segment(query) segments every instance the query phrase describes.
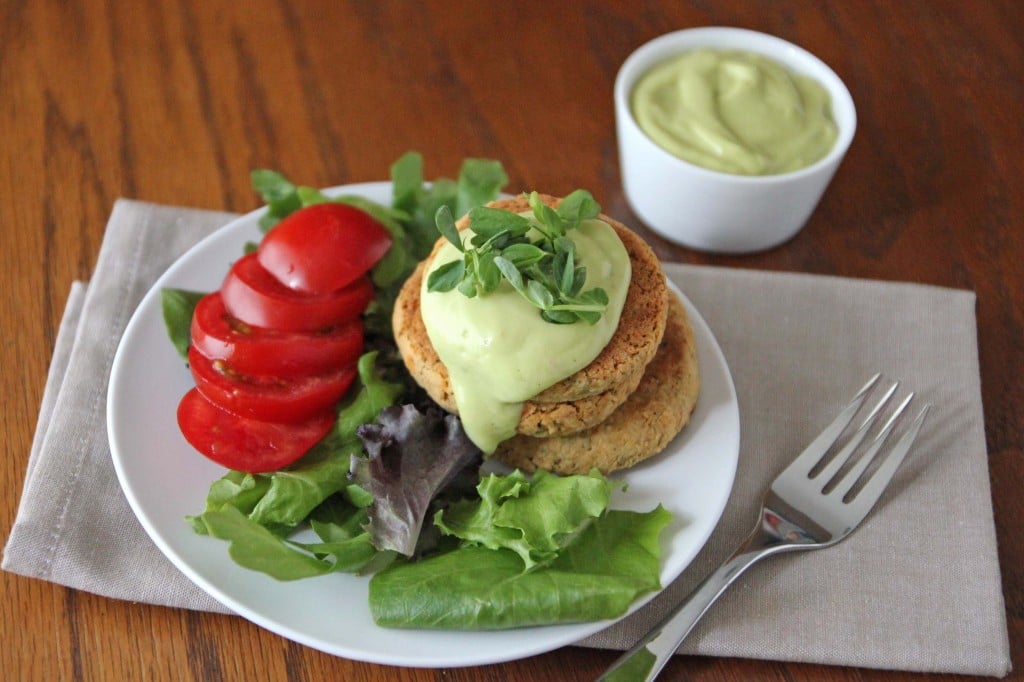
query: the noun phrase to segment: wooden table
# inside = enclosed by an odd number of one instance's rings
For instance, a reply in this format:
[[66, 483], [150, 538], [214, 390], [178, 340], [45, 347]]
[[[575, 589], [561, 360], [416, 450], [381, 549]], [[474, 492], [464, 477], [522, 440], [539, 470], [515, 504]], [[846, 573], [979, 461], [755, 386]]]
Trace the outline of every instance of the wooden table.
[[[661, 33], [697, 25], [735, 25], [772, 33], [801, 44], [828, 62], [847, 83], [858, 106], [859, 130], [847, 158], [806, 229], [790, 243], [761, 255], [724, 258], [682, 249], [644, 232], [664, 260], [929, 283], [976, 290], [984, 409], [999, 547], [1017, 679], [1024, 679], [1024, 387], [1023, 165], [1024, 3], [956, 0], [805, 2], [797, 0], [587, 4], [553, 1], [513, 3], [232, 2], [209, 0], [126, 2], [13, 1], [0, 4], [0, 231], [2, 235], [3, 445], [0, 530], [13, 523], [56, 329], [73, 279], [89, 279], [114, 199], [124, 196], [171, 204], [246, 212], [260, 203], [249, 187], [249, 169], [270, 166], [314, 187], [385, 178], [389, 164], [408, 148], [424, 152], [429, 176], [455, 173], [463, 156], [500, 158], [511, 176], [511, 188], [563, 193], [580, 186], [591, 189], [610, 214], [637, 226], [620, 185], [611, 95], [616, 69], [632, 49]], [[390, 668], [339, 659], [290, 642], [241, 619], [120, 602], [5, 573], [0, 575], [0, 663], [5, 679], [588, 680], [613, 660], [615, 653], [570, 647], [506, 665], [437, 671]], [[769, 662], [680, 657], [668, 667], [666, 679], [914, 679], [914, 675]]]

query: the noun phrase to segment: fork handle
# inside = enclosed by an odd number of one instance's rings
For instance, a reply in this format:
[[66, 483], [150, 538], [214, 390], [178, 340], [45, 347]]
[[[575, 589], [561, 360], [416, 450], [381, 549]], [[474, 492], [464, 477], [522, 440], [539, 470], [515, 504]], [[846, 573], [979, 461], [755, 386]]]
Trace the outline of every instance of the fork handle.
[[765, 557], [783, 550], [798, 548], [763, 530], [761, 524], [740, 546], [736, 552], [707, 577], [684, 599], [630, 649], [614, 662], [595, 682], [643, 681], [650, 682], [656, 677], [697, 623], [723, 592], [750, 566]]

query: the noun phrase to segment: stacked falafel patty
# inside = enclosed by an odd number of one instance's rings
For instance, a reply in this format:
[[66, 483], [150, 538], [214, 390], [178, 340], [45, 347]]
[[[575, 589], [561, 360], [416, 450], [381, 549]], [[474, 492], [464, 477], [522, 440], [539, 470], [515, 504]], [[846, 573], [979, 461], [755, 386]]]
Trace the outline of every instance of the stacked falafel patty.
[[[618, 327], [609, 342], [589, 365], [556, 383], [524, 403], [515, 436], [501, 443], [493, 456], [508, 465], [528, 471], [543, 469], [561, 474], [584, 473], [596, 468], [605, 473], [629, 467], [662, 451], [688, 421], [696, 403], [700, 382], [692, 330], [683, 304], [668, 288], [658, 258], [643, 239], [623, 224], [603, 215], [598, 218], [612, 226], [625, 246], [633, 272]], [[458, 414], [448, 373], [432, 345], [420, 313], [421, 284], [434, 253], [422, 262], [402, 288], [395, 305], [392, 323], [397, 344], [409, 373], [442, 408]], [[519, 213], [530, 209], [524, 196], [492, 202], [487, 206]], [[463, 217], [457, 224], [460, 230], [469, 228], [469, 217]], [[558, 198], [541, 196], [546, 204], [557, 207]]]

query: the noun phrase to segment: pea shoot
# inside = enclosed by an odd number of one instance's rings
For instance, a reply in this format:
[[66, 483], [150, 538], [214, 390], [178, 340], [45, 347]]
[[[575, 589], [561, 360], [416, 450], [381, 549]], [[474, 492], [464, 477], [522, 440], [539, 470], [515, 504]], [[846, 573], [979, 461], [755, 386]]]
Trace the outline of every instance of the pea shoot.
[[467, 297], [483, 296], [494, 291], [504, 279], [528, 302], [539, 309], [542, 319], [550, 323], [571, 324], [581, 320], [594, 325], [608, 306], [608, 295], [600, 286], [583, 291], [586, 279], [586, 267], [578, 261], [574, 242], [566, 235], [583, 221], [598, 216], [601, 209], [590, 193], [584, 190], [576, 190], [563, 199], [556, 208], [545, 205], [536, 191], [527, 196], [535, 220], [504, 210], [480, 206], [468, 212], [473, 233], [468, 246], [464, 244], [450, 209], [443, 205], [434, 216], [439, 232], [463, 254], [463, 258], [446, 263], [433, 271], [428, 278], [428, 292], [445, 292], [456, 289]]

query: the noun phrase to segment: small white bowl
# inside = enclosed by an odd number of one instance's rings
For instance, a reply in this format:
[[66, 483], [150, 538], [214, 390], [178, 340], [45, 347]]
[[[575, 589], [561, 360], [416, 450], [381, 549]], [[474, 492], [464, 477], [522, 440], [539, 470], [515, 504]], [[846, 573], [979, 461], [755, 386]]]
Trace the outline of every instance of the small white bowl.
[[[846, 153], [856, 130], [856, 113], [852, 97], [840, 78], [822, 61], [804, 49], [777, 37], [744, 29], [724, 27], [705, 27], [676, 31], [647, 42], [631, 54], [620, 68], [615, 82], [614, 95], [621, 173], [626, 197], [637, 216], [652, 229], [675, 243], [700, 250], [725, 253], [748, 253], [767, 249], [791, 239], [805, 224]], [[678, 158], [656, 144], [641, 130], [631, 112], [630, 95], [639, 77], [656, 64], [675, 55], [699, 48], [736, 49], [759, 53], [820, 82], [830, 94], [832, 115], [838, 129], [838, 138], [826, 156], [806, 168], [784, 174], [753, 176], [731, 174], [703, 168]]]

